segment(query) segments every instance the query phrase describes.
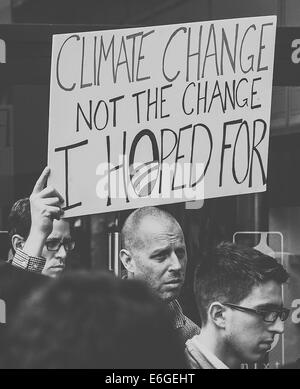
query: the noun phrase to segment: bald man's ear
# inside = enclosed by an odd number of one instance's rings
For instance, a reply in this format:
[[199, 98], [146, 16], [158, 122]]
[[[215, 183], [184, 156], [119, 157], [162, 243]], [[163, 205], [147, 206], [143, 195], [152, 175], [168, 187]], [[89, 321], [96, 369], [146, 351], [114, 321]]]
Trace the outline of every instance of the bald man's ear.
[[25, 242], [24, 238], [20, 235], [18, 234], [14, 234], [11, 239], [11, 243], [14, 250], [15, 252], [18, 249], [23, 249]]
[[134, 270], [135, 266], [134, 265], [134, 261], [129, 251], [125, 249], [122, 249], [120, 252], [119, 257], [123, 265], [127, 271], [129, 273], [130, 273], [134, 274]]
[[226, 320], [225, 312], [225, 308], [221, 303], [217, 302], [213, 302], [210, 306], [208, 312], [209, 320], [217, 326], [217, 327], [221, 328], [225, 328]]

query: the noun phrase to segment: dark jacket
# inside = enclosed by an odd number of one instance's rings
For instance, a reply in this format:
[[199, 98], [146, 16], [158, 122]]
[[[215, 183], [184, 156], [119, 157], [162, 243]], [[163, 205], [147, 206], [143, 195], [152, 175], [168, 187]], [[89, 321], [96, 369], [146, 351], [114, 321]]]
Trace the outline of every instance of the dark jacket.
[[9, 325], [9, 319], [19, 304], [36, 288], [45, 283], [49, 281], [48, 277], [38, 274], [26, 271], [13, 266], [11, 264], [4, 262], [0, 262], [0, 299], [5, 302], [6, 310], [6, 321]]

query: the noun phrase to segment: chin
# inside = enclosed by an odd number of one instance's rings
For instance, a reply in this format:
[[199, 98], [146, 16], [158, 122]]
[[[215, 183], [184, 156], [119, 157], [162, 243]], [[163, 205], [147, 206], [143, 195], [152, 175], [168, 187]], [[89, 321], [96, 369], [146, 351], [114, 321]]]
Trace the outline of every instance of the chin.
[[268, 353], [266, 352], [262, 352], [264, 353], [259, 354], [256, 359], [256, 362], [260, 362], [264, 360], [266, 357]]
[[173, 293], [167, 292], [169, 293], [163, 293], [161, 296], [162, 299], [167, 302], [170, 302], [176, 299], [179, 295], [179, 293]]
[[249, 355], [246, 357], [244, 357], [245, 362], [252, 363], [260, 362], [263, 361], [266, 356], [266, 353], [254, 353], [256, 354]]
[[47, 270], [43, 272], [44, 275], [54, 278], [58, 277], [63, 271], [65, 269], [52, 268], [48, 268]]

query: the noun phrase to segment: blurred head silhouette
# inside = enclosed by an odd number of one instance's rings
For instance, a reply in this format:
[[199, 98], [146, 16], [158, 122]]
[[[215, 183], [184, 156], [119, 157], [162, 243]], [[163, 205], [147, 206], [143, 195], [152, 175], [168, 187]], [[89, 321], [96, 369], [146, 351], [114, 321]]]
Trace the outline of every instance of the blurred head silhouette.
[[3, 367], [14, 368], [173, 368], [185, 367], [183, 347], [171, 330], [171, 320], [162, 301], [157, 297], [144, 285], [138, 281], [116, 279], [110, 274], [104, 273], [75, 272], [63, 275], [49, 283], [30, 296], [15, 316], [13, 323], [10, 327], [6, 345], [7, 357]]

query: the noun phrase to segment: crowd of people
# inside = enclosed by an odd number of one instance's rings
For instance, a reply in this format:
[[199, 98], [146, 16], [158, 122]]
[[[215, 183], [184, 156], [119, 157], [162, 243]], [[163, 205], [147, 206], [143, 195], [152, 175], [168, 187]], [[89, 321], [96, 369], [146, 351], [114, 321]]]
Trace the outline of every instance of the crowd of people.
[[12, 257], [0, 266], [0, 297], [7, 302], [7, 325], [0, 327], [0, 367], [11, 368], [147, 368], [169, 369], [187, 368], [198, 369], [237, 369], [244, 363], [253, 363], [264, 360], [274, 341], [275, 336], [284, 332], [283, 323], [289, 315], [289, 310], [283, 307], [281, 287], [288, 279], [288, 273], [275, 259], [252, 248], [245, 248], [229, 242], [223, 242], [209, 252], [197, 267], [194, 279], [194, 292], [200, 319], [199, 326], [185, 315], [178, 299], [185, 279], [185, 272], [188, 260], [184, 236], [181, 226], [172, 215], [157, 207], [144, 207], [133, 211], [126, 220], [121, 231], [122, 244], [119, 257], [126, 271], [121, 279], [108, 272], [86, 271], [64, 272], [68, 255], [75, 247], [70, 224], [64, 216], [63, 207], [64, 200], [57, 190], [47, 185], [50, 169], [45, 167], [29, 198], [18, 200], [12, 208], [9, 219], [9, 229]]

